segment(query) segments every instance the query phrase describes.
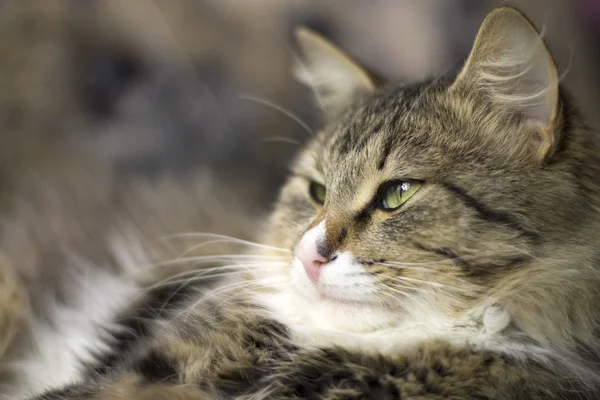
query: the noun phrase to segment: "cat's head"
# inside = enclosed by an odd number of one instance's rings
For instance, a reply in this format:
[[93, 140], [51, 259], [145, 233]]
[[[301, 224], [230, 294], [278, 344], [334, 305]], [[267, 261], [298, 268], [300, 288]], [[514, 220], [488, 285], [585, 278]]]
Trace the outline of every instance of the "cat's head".
[[[363, 69], [321, 37], [301, 29], [298, 36], [305, 58], [306, 75], [330, 122], [312, 139], [293, 166], [293, 172], [282, 192], [272, 220], [271, 243], [294, 251], [285, 277], [309, 310], [332, 309], [327, 317], [332, 325], [348, 330], [365, 331], [392, 326], [410, 318], [445, 327], [466, 319], [498, 331], [510, 324], [538, 339], [566, 336], [584, 325], [597, 290], [585, 280], [596, 281], [596, 272], [586, 269], [595, 252], [585, 239], [598, 219], [593, 178], [597, 166], [589, 131], [575, 125], [575, 117], [560, 95], [558, 70], [540, 35], [525, 17], [512, 8], [499, 8], [486, 17], [467, 62], [456, 78], [406, 86], [378, 86]], [[351, 318], [337, 319], [343, 310], [355, 310]]]

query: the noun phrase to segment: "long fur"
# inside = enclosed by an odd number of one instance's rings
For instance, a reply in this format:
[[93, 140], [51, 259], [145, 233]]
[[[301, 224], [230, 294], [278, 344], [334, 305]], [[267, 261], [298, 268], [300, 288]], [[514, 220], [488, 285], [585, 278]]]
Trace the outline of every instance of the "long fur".
[[[551, 94], [556, 70], [548, 52], [528, 21], [515, 10], [503, 8], [493, 12], [484, 23], [470, 59], [454, 83], [441, 80], [410, 86], [369, 87], [360, 69], [316, 35], [304, 35], [302, 40], [317, 41], [319, 57], [330, 57], [349, 84], [361, 86], [348, 106], [343, 98], [345, 112], [314, 136], [299, 156], [273, 210], [258, 244], [204, 233], [181, 235], [198, 241], [191, 248], [209, 250], [219, 240], [253, 249], [191, 257], [182, 244], [172, 247], [147, 240], [149, 234], [207, 222], [193, 213], [187, 186], [168, 191], [181, 205], [179, 214], [157, 212], [170, 208], [142, 203], [167, 197], [142, 196], [137, 189], [118, 197], [119, 211], [106, 221], [78, 221], [75, 232], [85, 234], [85, 227], [107, 226], [92, 257], [108, 261], [118, 276], [129, 277], [124, 266], [173, 259], [163, 278], [137, 284], [141, 294], [113, 322], [123, 333], [113, 335], [113, 346], [92, 362], [80, 381], [39, 395], [38, 399], [131, 398], [289, 399], [406, 398], [572, 399], [598, 396], [599, 378], [597, 374], [600, 282], [597, 231], [600, 224], [599, 145], [595, 133], [586, 127], [564, 96], [547, 96], [542, 109], [532, 113], [523, 95], [506, 107], [510, 97], [489, 96], [489, 83], [513, 86], [512, 77], [490, 79], [479, 50], [506, 51], [496, 41], [514, 33], [535, 42], [544, 58], [522, 71], [544, 77]], [[311, 280], [294, 250], [301, 238], [316, 236], [327, 258], [318, 280]], [[382, 197], [391, 184], [420, 181], [420, 188], [397, 209], [386, 209]], [[326, 185], [326, 201], [311, 198], [310, 181]], [[114, 246], [114, 229], [129, 241], [126, 247]], [[71, 245], [77, 248], [79, 235], [71, 235]], [[314, 73], [332, 73], [317, 64]], [[154, 212], [152, 221], [145, 220], [146, 209]], [[39, 226], [40, 218], [35, 218], [29, 233]], [[517, 86], [526, 93], [532, 85]]]

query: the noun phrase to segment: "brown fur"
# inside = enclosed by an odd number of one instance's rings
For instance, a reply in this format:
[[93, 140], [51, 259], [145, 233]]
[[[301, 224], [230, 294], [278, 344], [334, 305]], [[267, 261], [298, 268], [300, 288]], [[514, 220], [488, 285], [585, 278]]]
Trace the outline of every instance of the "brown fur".
[[[288, 338], [284, 327], [261, 316], [261, 311], [230, 296], [226, 305], [207, 302], [205, 309], [196, 311], [184, 322], [161, 331], [161, 338], [132, 364], [132, 371], [136, 371], [136, 380], [141, 392], [128, 392], [129, 382], [127, 375], [113, 382], [111, 378], [95, 378], [86, 385], [77, 385], [42, 396], [40, 400], [84, 399], [87, 391], [102, 399], [114, 390], [141, 400], [146, 393], [166, 395], [165, 399], [177, 399], [182, 388], [194, 387], [204, 391], [215, 399], [281, 399], [304, 398], [341, 399], [469, 399], [473, 398], [496, 399], [574, 399], [586, 394], [582, 389], [575, 389], [568, 380], [551, 374], [548, 370], [534, 363], [523, 364], [494, 353], [460, 349], [443, 342], [433, 341], [389, 357], [373, 356], [336, 349], [302, 349], [295, 346]], [[164, 388], [168, 381], [172, 389]], [[168, 373], [172, 368], [174, 375]]]
[[[347, 346], [354, 331], [331, 345], [309, 346], [298, 341], [294, 328], [274, 319], [270, 311], [252, 301], [265, 292], [281, 290], [252, 280], [225, 280], [235, 285], [204, 289], [165, 314], [160, 311], [150, 333], [119, 354], [123, 359], [89, 376], [88, 381], [39, 397], [43, 399], [75, 399], [121, 393], [131, 394], [129, 377], [148, 393], [175, 399], [190, 385], [218, 399], [370, 399], [470, 399], [571, 399], [598, 396], [597, 352], [599, 280], [596, 235], [600, 222], [599, 149], [595, 134], [585, 127], [564, 96], [551, 96], [558, 85], [556, 71], [543, 43], [527, 21], [513, 9], [500, 9], [486, 19], [466, 68], [455, 81], [436, 81], [410, 87], [390, 86], [369, 93], [363, 79], [320, 80], [330, 87], [315, 86], [324, 93], [338, 85], [358, 98], [331, 97], [335, 100], [353, 103], [312, 139], [298, 159], [272, 216], [268, 242], [281, 249], [293, 249], [308, 227], [326, 219], [328, 254], [349, 250], [377, 284], [367, 306], [399, 318], [418, 318], [412, 305], [420, 305], [439, 318], [456, 322], [455, 330], [471, 314], [483, 331], [486, 326], [483, 311], [499, 306], [511, 319], [495, 337], [502, 343], [495, 347], [468, 341], [456, 346], [444, 330], [436, 333], [444, 340], [426, 339], [395, 351], [365, 351]], [[379, 195], [382, 182], [408, 180], [424, 182], [420, 190], [396, 211], [383, 210]], [[546, 62], [531, 69], [520, 70], [522, 52], [513, 51], [512, 32]], [[327, 185], [327, 197], [323, 206], [312, 201], [307, 189], [311, 180]], [[304, 48], [329, 49], [319, 38], [309, 37]], [[502, 82], [494, 90], [481, 83], [482, 75]], [[544, 101], [525, 104], [528, 95], [544, 93]], [[290, 252], [283, 275], [287, 276], [293, 256]], [[344, 73], [364, 75], [361, 70], [349, 67]], [[491, 64], [496, 75], [480, 74]], [[323, 57], [340, 57], [337, 51], [321, 53]], [[331, 65], [314, 62], [315, 71]], [[511, 64], [499, 63], [507, 53]], [[359, 87], [343, 88], [345, 82]]]

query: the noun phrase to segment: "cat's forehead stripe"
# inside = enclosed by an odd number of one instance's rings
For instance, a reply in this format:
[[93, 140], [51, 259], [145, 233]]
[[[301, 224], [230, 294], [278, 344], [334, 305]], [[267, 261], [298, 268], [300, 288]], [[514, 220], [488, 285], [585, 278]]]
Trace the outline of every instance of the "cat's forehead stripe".
[[426, 84], [397, 87], [391, 87], [375, 95], [349, 112], [342, 120], [335, 131], [324, 140], [323, 147], [329, 158], [336, 161], [344, 161], [349, 158], [353, 159], [374, 147], [378, 150], [377, 158], [373, 160], [377, 169], [383, 170], [390, 156], [397, 150], [402, 141], [424, 144], [426, 132], [416, 135], [414, 129], [419, 126], [421, 109], [430, 102], [429, 97], [439, 85]]
[[383, 170], [386, 164], [387, 159], [389, 156], [392, 150], [394, 139], [393, 141], [393, 136], [389, 135], [388, 135], [382, 147], [382, 150], [377, 167], [378, 170], [381, 171]]
[[362, 210], [366, 207], [373, 201], [374, 193], [376, 193], [378, 186], [379, 188], [380, 180], [377, 176], [368, 176], [361, 182], [354, 192], [357, 194], [353, 197], [352, 204], [352, 210]]

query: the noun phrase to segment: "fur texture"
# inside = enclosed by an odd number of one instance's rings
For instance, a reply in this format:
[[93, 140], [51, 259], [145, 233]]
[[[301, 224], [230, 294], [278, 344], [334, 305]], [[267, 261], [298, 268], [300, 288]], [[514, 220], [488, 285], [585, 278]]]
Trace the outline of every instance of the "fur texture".
[[[597, 353], [600, 318], [596, 306], [599, 296], [597, 229], [600, 223], [599, 149], [595, 134], [586, 128], [559, 89], [556, 68], [541, 38], [523, 16], [509, 7], [493, 11], [484, 22], [467, 63], [456, 80], [442, 80], [411, 86], [364, 86], [366, 74], [315, 34], [301, 34], [300, 41], [305, 54], [317, 50], [320, 58], [305, 58], [312, 74], [330, 74], [341, 68], [335, 79], [315, 76], [316, 91], [351, 93], [354, 98], [332, 95], [327, 114], [331, 119], [302, 152], [272, 214], [265, 245], [257, 244], [252, 263], [239, 263], [224, 281], [208, 287], [203, 279], [192, 279], [182, 286], [176, 282], [145, 290], [140, 300], [116, 320], [118, 326], [131, 328], [134, 335], [117, 338], [118, 345], [103, 363], [92, 365], [85, 380], [38, 397], [45, 400], [124, 397], [128, 398], [295, 399], [442, 399], [572, 399], [598, 396]], [[319, 280], [310, 279], [292, 250], [306, 233], [316, 237], [319, 254], [326, 258]], [[386, 207], [385, 194], [395, 183], [420, 182], [420, 188], [397, 208]], [[325, 202], [310, 196], [310, 181], [326, 186]], [[157, 316], [148, 322], [148, 309]]]

